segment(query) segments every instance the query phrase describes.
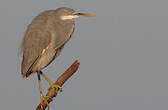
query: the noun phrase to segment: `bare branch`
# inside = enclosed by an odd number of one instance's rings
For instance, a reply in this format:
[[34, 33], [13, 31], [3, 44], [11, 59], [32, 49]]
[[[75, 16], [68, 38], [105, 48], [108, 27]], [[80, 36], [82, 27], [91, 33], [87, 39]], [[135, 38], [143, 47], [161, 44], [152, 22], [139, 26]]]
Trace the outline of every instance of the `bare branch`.
[[[78, 68], [80, 63], [76, 60], [63, 74], [59, 77], [55, 83], [56, 84], [62, 87], [63, 84], [76, 72]], [[54, 88], [49, 91], [48, 92], [46, 95], [47, 96], [52, 97], [50, 98], [56, 97], [57, 94], [55, 94], [55, 89]], [[39, 104], [36, 109], [37, 110], [43, 110], [41, 108], [41, 104]], [[44, 110], [45, 110], [45, 109], [47, 106], [47, 104], [43, 102], [43, 104], [42, 105]], [[52, 101], [49, 97], [47, 101], [49, 103]]]

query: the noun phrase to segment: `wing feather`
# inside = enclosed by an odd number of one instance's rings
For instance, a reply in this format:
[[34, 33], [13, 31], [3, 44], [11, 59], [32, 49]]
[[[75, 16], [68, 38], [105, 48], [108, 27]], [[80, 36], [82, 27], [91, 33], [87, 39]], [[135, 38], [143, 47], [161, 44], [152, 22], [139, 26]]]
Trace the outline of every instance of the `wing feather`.
[[50, 33], [42, 29], [41, 30], [39, 29], [35, 29], [32, 31], [27, 31], [24, 37], [22, 44], [23, 55], [22, 68], [22, 75], [25, 76], [26, 74], [30, 74], [32, 72], [34, 71], [31, 71], [31, 68], [33, 65], [38, 59], [42, 53], [43, 50], [49, 45], [51, 38], [51, 37]]

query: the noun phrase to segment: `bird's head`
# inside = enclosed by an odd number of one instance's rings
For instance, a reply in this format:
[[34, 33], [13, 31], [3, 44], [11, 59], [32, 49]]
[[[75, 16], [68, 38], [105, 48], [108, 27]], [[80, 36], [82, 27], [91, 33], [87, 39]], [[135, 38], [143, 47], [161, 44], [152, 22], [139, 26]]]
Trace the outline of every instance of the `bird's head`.
[[64, 7], [60, 8], [59, 8], [55, 11], [57, 12], [57, 16], [58, 14], [60, 18], [62, 20], [71, 20], [75, 18], [84, 17], [95, 17], [95, 15], [84, 13], [76, 13], [73, 9]]

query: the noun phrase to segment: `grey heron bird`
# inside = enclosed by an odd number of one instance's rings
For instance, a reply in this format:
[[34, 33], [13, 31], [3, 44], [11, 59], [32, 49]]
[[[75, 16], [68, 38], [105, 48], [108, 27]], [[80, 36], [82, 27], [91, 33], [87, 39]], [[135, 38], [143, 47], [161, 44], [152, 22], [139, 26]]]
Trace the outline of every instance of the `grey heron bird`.
[[[40, 92], [41, 103], [46, 100], [47, 97], [44, 96], [42, 92], [41, 86], [40, 75], [45, 78], [50, 85], [49, 89], [54, 88], [55, 88], [56, 94], [59, 88], [61, 92], [62, 90], [63, 89], [59, 86], [54, 84], [46, 77], [42, 71], [42, 69], [49, 65], [60, 53], [64, 46], [71, 37], [74, 31], [75, 26], [74, 23], [74, 18], [83, 17], [93, 17], [94, 15], [83, 13], [76, 13], [73, 9], [64, 7], [53, 10], [48, 10], [41, 13], [33, 19], [32, 23], [29, 25], [24, 35], [21, 46], [23, 54], [23, 57], [21, 67], [21, 73], [24, 77], [28, 78], [35, 73], [37, 73]], [[49, 105], [47, 103], [48, 107], [49, 109]]]

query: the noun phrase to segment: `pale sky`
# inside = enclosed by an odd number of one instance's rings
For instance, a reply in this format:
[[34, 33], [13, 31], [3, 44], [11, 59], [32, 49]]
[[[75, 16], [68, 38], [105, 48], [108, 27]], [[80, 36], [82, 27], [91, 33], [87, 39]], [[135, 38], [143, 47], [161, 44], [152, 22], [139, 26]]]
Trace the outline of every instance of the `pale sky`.
[[[63, 87], [64, 91], [58, 95], [58, 96], [50, 105], [51, 110], [123, 110], [167, 110], [168, 106], [168, 46], [168, 1], [164, 0], [0, 0], [0, 7], [0, 67], [1, 71], [0, 84], [0, 107], [4, 110], [30, 110], [35, 109], [40, 102], [40, 97], [38, 83], [36, 75], [32, 76], [30, 80], [23, 79], [20, 72], [21, 56], [18, 56], [18, 49], [24, 33], [28, 25], [36, 15], [45, 10], [54, 9], [61, 7], [68, 7], [72, 8], [78, 12], [83, 12], [95, 14], [97, 18], [86, 18], [76, 19], [76, 28], [71, 40], [66, 45], [60, 56], [49, 66], [42, 71], [53, 81], [73, 63], [77, 59], [81, 64], [78, 72], [69, 79]], [[43, 89], [45, 92], [49, 86], [46, 81], [43, 80]]]

